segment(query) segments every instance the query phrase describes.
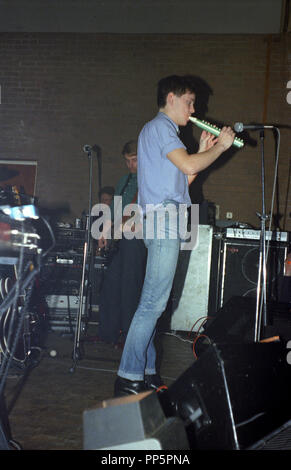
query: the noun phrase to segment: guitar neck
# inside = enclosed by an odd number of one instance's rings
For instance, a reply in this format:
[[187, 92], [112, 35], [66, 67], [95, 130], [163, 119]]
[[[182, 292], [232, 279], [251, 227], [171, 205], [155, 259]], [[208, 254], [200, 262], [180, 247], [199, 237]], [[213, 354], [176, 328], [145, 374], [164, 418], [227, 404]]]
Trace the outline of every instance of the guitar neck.
[[[219, 136], [221, 129], [218, 127], [204, 120], [200, 120], [200, 119], [194, 117], [190, 117], [189, 120], [194, 123], [198, 127], [215, 135], [215, 136]], [[233, 140], [233, 145], [239, 148], [240, 148], [244, 146], [244, 142], [242, 139], [235, 137], [234, 142]]]

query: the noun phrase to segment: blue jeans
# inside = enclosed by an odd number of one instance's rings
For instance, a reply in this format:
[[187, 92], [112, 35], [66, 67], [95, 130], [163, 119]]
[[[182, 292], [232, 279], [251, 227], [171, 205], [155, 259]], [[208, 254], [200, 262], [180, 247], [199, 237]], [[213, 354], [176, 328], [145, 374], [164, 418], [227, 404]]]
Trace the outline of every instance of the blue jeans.
[[[157, 210], [154, 215], [155, 219], [154, 237], [146, 238], [146, 230], [147, 218], [144, 222], [144, 241], [148, 250], [147, 265], [145, 278], [139, 305], [134, 315], [126, 340], [118, 372], [119, 376], [133, 381], [144, 380], [144, 375], [156, 374], [156, 354], [154, 342], [157, 321], [165, 309], [170, 295], [178, 259], [180, 247], [180, 240], [178, 232], [178, 216], [176, 216], [177, 221], [176, 228], [169, 222], [171, 217], [166, 217], [164, 226], [159, 227], [157, 221], [164, 217], [163, 211]], [[166, 201], [162, 204], [167, 207], [168, 203], [173, 203], [173, 201]], [[177, 209], [176, 214], [178, 213], [178, 208], [176, 203], [174, 203]]]

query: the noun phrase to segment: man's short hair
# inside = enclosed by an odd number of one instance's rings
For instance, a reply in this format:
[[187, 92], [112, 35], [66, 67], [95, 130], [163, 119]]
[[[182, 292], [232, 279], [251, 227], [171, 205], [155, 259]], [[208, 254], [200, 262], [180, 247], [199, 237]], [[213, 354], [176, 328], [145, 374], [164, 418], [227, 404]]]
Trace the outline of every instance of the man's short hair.
[[166, 105], [166, 99], [169, 93], [172, 92], [177, 96], [181, 96], [187, 92], [194, 93], [196, 92], [196, 88], [194, 80], [195, 78], [189, 75], [181, 76], [176, 75], [173, 75], [163, 78], [158, 82], [157, 95], [157, 104], [160, 109]]
[[133, 140], [126, 142], [123, 148], [122, 153], [123, 157], [126, 154], [130, 156], [137, 155], [137, 141]]

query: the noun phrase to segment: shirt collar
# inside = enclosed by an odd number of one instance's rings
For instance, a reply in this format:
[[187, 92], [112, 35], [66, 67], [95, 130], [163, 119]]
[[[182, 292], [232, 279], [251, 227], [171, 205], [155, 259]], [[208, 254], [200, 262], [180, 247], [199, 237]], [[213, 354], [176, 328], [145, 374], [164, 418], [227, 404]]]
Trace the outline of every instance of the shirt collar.
[[159, 116], [168, 120], [175, 128], [178, 134], [180, 133], [180, 130], [178, 125], [166, 114], [162, 111], [159, 111], [158, 114]]

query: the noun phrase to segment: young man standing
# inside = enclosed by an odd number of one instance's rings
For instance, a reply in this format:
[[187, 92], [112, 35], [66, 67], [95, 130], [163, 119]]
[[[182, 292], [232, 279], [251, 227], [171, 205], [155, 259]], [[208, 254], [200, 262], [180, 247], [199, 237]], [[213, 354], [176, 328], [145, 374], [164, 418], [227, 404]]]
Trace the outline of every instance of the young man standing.
[[[181, 241], [178, 232], [179, 222], [175, 224], [170, 223], [171, 217], [166, 218], [164, 225], [158, 222], [165, 217], [165, 210], [175, 217], [182, 217], [178, 209], [181, 204], [186, 207], [191, 205], [188, 188], [197, 173], [204, 170], [232, 145], [235, 135], [231, 128], [225, 126], [217, 139], [203, 130], [198, 153], [189, 155], [179, 136], [179, 126], [185, 126], [194, 110], [195, 94], [194, 85], [190, 77], [170, 76], [159, 81], [158, 85], [157, 102], [159, 110], [157, 116], [143, 127], [138, 140], [138, 181], [139, 193], [138, 202], [142, 209], [144, 218], [144, 242], [148, 251], [146, 274], [139, 305], [135, 313], [128, 333], [115, 383], [114, 396], [119, 396], [139, 393], [147, 389], [156, 389], [163, 384], [156, 371], [156, 353], [154, 345], [155, 330], [157, 321], [165, 309], [171, 290], [177, 264]], [[154, 235], [147, 238], [146, 234], [149, 227], [146, 227], [148, 220], [155, 221], [149, 231]]]

